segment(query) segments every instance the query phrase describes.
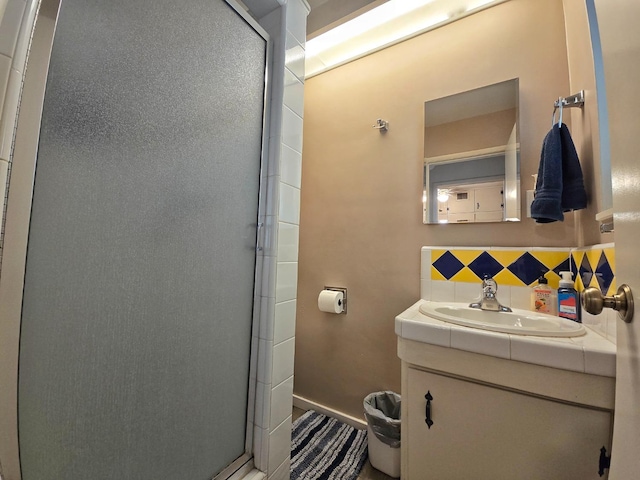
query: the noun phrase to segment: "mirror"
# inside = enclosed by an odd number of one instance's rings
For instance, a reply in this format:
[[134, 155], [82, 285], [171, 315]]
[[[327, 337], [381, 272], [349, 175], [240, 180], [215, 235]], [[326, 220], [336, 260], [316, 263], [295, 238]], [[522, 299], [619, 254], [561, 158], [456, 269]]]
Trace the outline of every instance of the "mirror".
[[520, 221], [520, 158], [518, 119], [518, 78], [425, 102], [424, 133], [424, 172], [423, 223], [464, 223]]

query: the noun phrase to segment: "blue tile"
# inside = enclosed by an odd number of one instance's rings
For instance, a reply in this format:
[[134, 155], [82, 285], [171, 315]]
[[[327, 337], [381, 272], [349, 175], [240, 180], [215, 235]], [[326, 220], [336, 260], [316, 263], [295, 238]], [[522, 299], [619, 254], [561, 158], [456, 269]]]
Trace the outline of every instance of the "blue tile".
[[568, 257], [566, 260], [552, 269], [558, 276], [560, 276], [560, 272], [565, 271], [577, 272], [574, 266], [572, 270], [572, 263]]
[[498, 273], [503, 270], [504, 267], [488, 253], [486, 251], [482, 253], [468, 265], [469, 269], [476, 275], [481, 279], [487, 275], [493, 277]]
[[526, 285], [530, 285], [538, 279], [538, 278], [549, 270], [547, 266], [546, 266], [528, 252], [527, 252], [507, 267], [507, 268]]
[[431, 264], [448, 280], [450, 279], [463, 268], [464, 268], [464, 264], [458, 259], [449, 251], [446, 252], [435, 261]]
[[582, 280], [583, 285], [585, 288], [589, 286], [594, 273], [592, 267], [589, 262], [586, 254], [585, 254], [581, 263], [579, 270], [579, 274]]
[[595, 273], [597, 281], [603, 295], [606, 295], [612, 283], [614, 278], [614, 274], [606, 256], [603, 251], [600, 257]]

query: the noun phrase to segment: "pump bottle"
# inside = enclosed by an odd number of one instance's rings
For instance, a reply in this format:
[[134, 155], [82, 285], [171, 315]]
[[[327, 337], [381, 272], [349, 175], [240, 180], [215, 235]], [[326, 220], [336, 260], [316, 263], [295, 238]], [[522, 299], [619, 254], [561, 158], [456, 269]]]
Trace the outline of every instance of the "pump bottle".
[[581, 308], [577, 291], [574, 287], [574, 283], [572, 279], [572, 273], [568, 271], [559, 272], [562, 278], [559, 283], [558, 296], [558, 316], [580, 323], [581, 323]]
[[554, 289], [548, 285], [548, 281], [544, 275], [541, 275], [538, 280], [538, 285], [533, 287], [531, 295], [531, 310], [538, 313], [543, 313], [551, 315], [557, 315], [557, 301], [555, 289]]

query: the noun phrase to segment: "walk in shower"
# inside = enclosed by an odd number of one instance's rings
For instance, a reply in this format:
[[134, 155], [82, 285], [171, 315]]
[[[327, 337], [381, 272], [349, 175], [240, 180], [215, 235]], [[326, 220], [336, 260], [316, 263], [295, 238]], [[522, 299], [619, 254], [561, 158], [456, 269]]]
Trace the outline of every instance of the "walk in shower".
[[[17, 144], [12, 175], [32, 177], [33, 185], [28, 240], [22, 249], [4, 253], [23, 257], [24, 273], [20, 329], [17, 383], [20, 470], [24, 480], [145, 479], [207, 479], [225, 475], [251, 460], [251, 429], [246, 417], [253, 397], [250, 380], [251, 332], [256, 313], [254, 305], [257, 228], [261, 187], [261, 161], [265, 148], [266, 68], [269, 52], [268, 36], [235, 4], [221, 0], [109, 0], [43, 0], [27, 76], [43, 71], [46, 81], [36, 156], [24, 159]], [[49, 59], [38, 46], [41, 19], [43, 30], [55, 28], [48, 70], [41, 63]], [[23, 95], [23, 107], [32, 109], [33, 99], [28, 76]]]

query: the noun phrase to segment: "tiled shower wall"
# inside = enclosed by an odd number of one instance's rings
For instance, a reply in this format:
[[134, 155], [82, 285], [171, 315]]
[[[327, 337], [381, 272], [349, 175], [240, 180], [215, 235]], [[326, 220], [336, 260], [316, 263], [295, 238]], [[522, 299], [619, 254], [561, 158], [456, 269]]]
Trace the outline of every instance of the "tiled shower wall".
[[[270, 479], [288, 479], [293, 378], [293, 369], [300, 200], [304, 66], [304, 50], [306, 34], [306, 18], [310, 8], [305, 0], [246, 0], [249, 11], [270, 35], [273, 48], [272, 63], [269, 67], [271, 87], [268, 164], [265, 201], [260, 212], [264, 225], [264, 248], [257, 260], [258, 275], [262, 278], [262, 287], [255, 300], [261, 304], [261, 313], [253, 340], [258, 349], [253, 370], [256, 374], [256, 412], [251, 419], [254, 433], [254, 450], [256, 467], [267, 473]], [[10, 179], [11, 150], [20, 94], [30, 38], [39, 0], [0, 0], [0, 192], [2, 227], [0, 234], [0, 260], [4, 229], [7, 183]]]
[[39, 0], [0, 0], [0, 203], [1, 222], [0, 231], [0, 263], [2, 256], [2, 250], [4, 235], [4, 216], [6, 205], [7, 185], [11, 159], [13, 136], [16, 123], [17, 110], [31, 34]]
[[[616, 292], [615, 267], [615, 249], [613, 244], [603, 244], [579, 249], [544, 248], [462, 247], [423, 247], [421, 254], [421, 299], [436, 301], [471, 302], [480, 296], [481, 282], [484, 275], [491, 275], [498, 284], [498, 298], [500, 302], [513, 308], [530, 309], [531, 288], [536, 284], [540, 275], [544, 274], [552, 287], [557, 289], [561, 271], [572, 271], [578, 292], [589, 286], [598, 287], [606, 296]], [[601, 315], [594, 316], [583, 310], [582, 319], [584, 324], [613, 343], [616, 341], [616, 312], [606, 308]]]

